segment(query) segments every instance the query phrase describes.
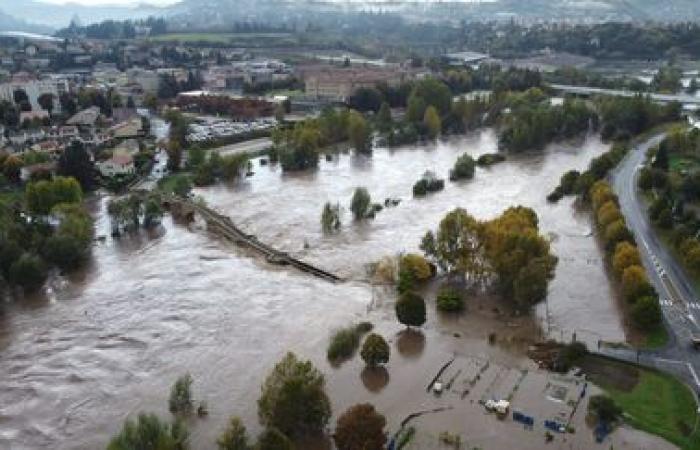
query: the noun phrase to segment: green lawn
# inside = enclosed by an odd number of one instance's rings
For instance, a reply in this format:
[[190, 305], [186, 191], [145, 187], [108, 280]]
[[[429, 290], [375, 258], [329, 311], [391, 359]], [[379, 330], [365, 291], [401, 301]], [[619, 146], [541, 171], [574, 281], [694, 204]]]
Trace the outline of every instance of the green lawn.
[[[636, 428], [662, 437], [684, 449], [700, 449], [700, 432], [696, 427], [698, 419], [695, 395], [689, 388], [674, 377], [663, 373], [645, 369], [603, 358], [588, 356], [587, 361], [601, 371], [591, 375], [592, 381], [606, 391], [624, 411], [626, 422]], [[626, 376], [624, 384], [615, 379], [616, 373], [626, 372], [628, 376], [630, 371], [637, 371], [637, 378]]]

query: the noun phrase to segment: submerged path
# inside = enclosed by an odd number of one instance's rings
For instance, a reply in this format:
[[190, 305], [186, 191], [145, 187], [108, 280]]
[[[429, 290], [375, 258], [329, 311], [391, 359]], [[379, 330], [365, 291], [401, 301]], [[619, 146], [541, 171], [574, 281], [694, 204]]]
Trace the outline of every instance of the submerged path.
[[339, 276], [298, 259], [288, 254], [259, 241], [256, 236], [245, 233], [233, 223], [230, 218], [215, 211], [205, 205], [192, 200], [172, 195], [161, 194], [161, 200], [171, 208], [175, 207], [180, 209], [199, 214], [205, 220], [208, 229], [239, 245], [247, 247], [264, 256], [269, 263], [277, 265], [290, 265], [303, 272], [331, 282], [343, 281]]

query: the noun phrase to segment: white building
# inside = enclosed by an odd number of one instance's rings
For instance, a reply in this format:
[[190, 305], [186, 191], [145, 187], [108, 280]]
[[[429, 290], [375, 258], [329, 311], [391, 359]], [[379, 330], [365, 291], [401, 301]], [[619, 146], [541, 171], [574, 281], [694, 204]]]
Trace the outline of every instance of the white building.
[[37, 99], [44, 94], [54, 94], [54, 110], [58, 110], [60, 104], [58, 101], [59, 94], [68, 90], [66, 80], [44, 79], [42, 80], [31, 80], [19, 82], [15, 81], [4, 83], [0, 83], [0, 100], [5, 100], [14, 103], [14, 92], [21, 89], [26, 93], [33, 111], [37, 111], [41, 109]]
[[97, 164], [98, 169], [103, 177], [112, 177], [122, 175], [130, 175], [135, 173], [135, 168], [133, 159], [129, 154], [123, 153], [118, 153], [113, 155], [110, 159]]

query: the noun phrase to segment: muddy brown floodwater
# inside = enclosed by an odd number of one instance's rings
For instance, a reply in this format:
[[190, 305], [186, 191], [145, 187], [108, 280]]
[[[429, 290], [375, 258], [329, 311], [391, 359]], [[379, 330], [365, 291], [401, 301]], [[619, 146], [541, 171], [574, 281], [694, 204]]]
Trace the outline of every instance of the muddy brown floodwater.
[[[202, 224], [176, 225], [166, 218], [160, 232], [95, 244], [91, 267], [70, 279], [55, 279], [45, 296], [21, 301], [6, 300], [0, 318], [0, 449], [100, 449], [128, 415], [150, 410], [166, 417], [168, 389], [177, 376], [189, 371], [195, 379], [195, 395], [209, 404], [210, 417], [191, 422], [193, 449], [213, 449], [215, 440], [230, 414], [239, 414], [253, 432], [258, 431], [256, 403], [262, 378], [287, 349], [314, 360], [326, 374], [335, 412], [361, 400], [372, 401], [388, 415], [391, 428], [405, 415], [403, 399], [411, 397], [415, 384], [405, 381], [413, 370], [427, 376], [453, 352], [481, 355], [503, 362], [522, 362], [522, 356], [505, 346], [488, 346], [478, 324], [437, 316], [432, 307], [423, 335], [406, 335], [394, 321], [391, 292], [366, 284], [365, 265], [387, 255], [416, 249], [421, 236], [452, 208], [460, 205], [479, 218], [493, 217], [509, 206], [520, 204], [533, 207], [539, 214], [542, 232], [549, 234], [560, 260], [546, 306], [538, 307], [536, 317], [550, 336], [567, 338], [574, 329], [583, 340], [624, 340], [624, 330], [592, 231], [588, 213], [575, 211], [570, 198], [551, 206], [544, 199], [566, 169], [581, 168], [608, 147], [594, 136], [576, 144], [554, 145], [542, 154], [520, 156], [488, 169], [478, 169], [473, 181], [447, 184], [444, 191], [419, 200], [411, 199], [411, 185], [429, 168], [444, 177], [458, 155], [466, 151], [475, 156], [497, 150], [494, 132], [487, 130], [437, 145], [394, 150], [376, 149], [372, 158], [343, 155], [322, 163], [315, 174], [288, 176], [275, 167], [255, 165], [256, 174], [237, 185], [197, 190], [197, 194], [260, 239], [350, 279], [335, 285], [289, 270], [273, 268], [207, 235]], [[323, 358], [330, 330], [358, 320], [371, 320], [392, 342], [393, 353], [387, 377], [364, 373], [357, 359], [335, 370]], [[366, 186], [374, 198], [401, 197], [401, 205], [382, 211], [374, 221], [353, 225], [346, 210], [341, 233], [328, 237], [320, 232], [319, 216], [324, 201], [338, 201], [347, 207], [355, 186]], [[93, 204], [99, 235], [109, 235], [105, 197]]]

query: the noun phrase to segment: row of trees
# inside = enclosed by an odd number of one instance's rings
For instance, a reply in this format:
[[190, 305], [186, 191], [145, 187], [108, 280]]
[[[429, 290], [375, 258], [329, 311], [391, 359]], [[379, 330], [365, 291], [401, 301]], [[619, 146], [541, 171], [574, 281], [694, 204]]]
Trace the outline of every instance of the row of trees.
[[549, 242], [539, 234], [537, 215], [532, 209], [520, 206], [507, 209], [501, 216], [489, 221], [479, 221], [460, 208], [453, 210], [444, 217], [435, 232], [429, 231], [422, 239], [421, 248], [429, 259], [433, 261], [444, 271], [451, 275], [457, 275], [475, 284], [493, 284], [504, 297], [511, 299], [519, 307], [526, 308], [544, 299], [547, 293], [548, 283], [553, 277], [558, 258], [551, 254]]
[[643, 331], [650, 332], [661, 325], [661, 309], [659, 304], [658, 295], [651, 284], [641, 263], [641, 259], [632, 234], [628, 228], [619, 207], [619, 200], [606, 181], [598, 181], [591, 187], [589, 197], [599, 231], [605, 245], [606, 255], [612, 265], [615, 278], [620, 284], [624, 298], [630, 305], [630, 313], [633, 324]]
[[[263, 383], [261, 395], [258, 401], [258, 417], [265, 429], [253, 444], [244, 424], [238, 417], [232, 417], [227, 426], [217, 440], [219, 450], [293, 450], [293, 440], [306, 435], [322, 435], [331, 417], [331, 405], [325, 390], [325, 380], [323, 374], [309, 361], [300, 360], [294, 353], [288, 353], [272, 370]], [[107, 445], [107, 450], [187, 450], [189, 446], [187, 429], [179, 419], [171, 425], [152, 414], [140, 414], [136, 420], [127, 420], [122, 429]], [[353, 406], [339, 416], [332, 436], [336, 447], [340, 450], [382, 450], [387, 440], [385, 430], [386, 420], [372, 405], [364, 403]], [[191, 407], [191, 396], [189, 392], [191, 383], [191, 379], [174, 387], [171, 405], [178, 416], [184, 408]], [[382, 352], [369, 351], [373, 344], [367, 346], [369, 361], [380, 363], [385, 359], [376, 360], [369, 354], [378, 355]]]

